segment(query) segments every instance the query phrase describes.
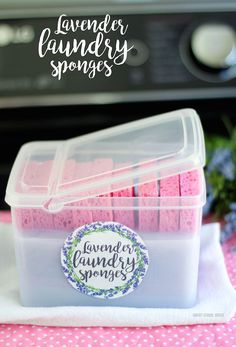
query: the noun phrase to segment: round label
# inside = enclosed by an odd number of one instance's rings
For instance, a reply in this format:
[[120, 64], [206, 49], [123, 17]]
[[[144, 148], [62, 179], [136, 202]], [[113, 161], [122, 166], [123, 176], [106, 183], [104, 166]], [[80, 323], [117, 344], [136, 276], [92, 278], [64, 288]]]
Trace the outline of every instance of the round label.
[[71, 285], [82, 293], [98, 298], [107, 299], [117, 298], [128, 294], [138, 287], [147, 272], [149, 262], [148, 251], [143, 241], [138, 234], [129, 228], [121, 224], [113, 222], [94, 222], [96, 223], [87, 224], [77, 229], [68, 236], [61, 251], [61, 262], [64, 273]]

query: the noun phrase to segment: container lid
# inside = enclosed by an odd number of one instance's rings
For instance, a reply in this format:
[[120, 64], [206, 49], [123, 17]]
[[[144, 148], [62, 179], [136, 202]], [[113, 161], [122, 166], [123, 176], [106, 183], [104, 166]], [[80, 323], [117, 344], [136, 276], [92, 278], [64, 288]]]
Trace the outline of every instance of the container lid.
[[64, 206], [86, 198], [104, 195], [116, 190], [120, 190], [132, 185], [152, 181], [154, 176], [159, 179], [178, 174], [198, 168], [203, 167], [205, 163], [205, 149], [203, 133], [199, 117], [193, 109], [184, 109], [157, 116], [147, 118], [63, 141], [45, 141], [28, 143], [21, 148], [14, 164], [9, 180], [6, 193], [6, 202], [13, 207], [43, 207], [50, 210], [60, 210]]

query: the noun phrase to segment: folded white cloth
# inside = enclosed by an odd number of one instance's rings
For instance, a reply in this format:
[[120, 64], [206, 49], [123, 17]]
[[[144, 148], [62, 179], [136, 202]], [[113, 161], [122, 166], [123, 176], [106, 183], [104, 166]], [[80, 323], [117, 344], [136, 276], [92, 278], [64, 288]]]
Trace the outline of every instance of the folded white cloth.
[[233, 316], [236, 311], [236, 294], [229, 280], [225, 266], [224, 259], [219, 241], [219, 236], [220, 232], [219, 223], [204, 225], [201, 231], [201, 250], [199, 275], [198, 298], [197, 304], [193, 308], [187, 309], [166, 309], [134, 308], [108, 307], [64, 307], [36, 308], [22, 307], [19, 301], [17, 275], [15, 263], [14, 252], [13, 238], [11, 226], [7, 224], [0, 224], [0, 323], [13, 323], [58, 326], [146, 326], [169, 325], [188, 324], [215, 323], [226, 322]]

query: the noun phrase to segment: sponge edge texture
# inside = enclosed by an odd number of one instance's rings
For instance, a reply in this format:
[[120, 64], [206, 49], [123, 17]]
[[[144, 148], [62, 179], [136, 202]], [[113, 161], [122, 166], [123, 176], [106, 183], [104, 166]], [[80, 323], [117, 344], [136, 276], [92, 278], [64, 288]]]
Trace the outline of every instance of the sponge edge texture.
[[[128, 179], [124, 182], [122, 182], [127, 188], [117, 191], [113, 191], [112, 195], [113, 197], [113, 207], [117, 207], [113, 210], [113, 215], [114, 221], [125, 225], [133, 229], [135, 228], [135, 222], [133, 204], [133, 199], [124, 199], [126, 198], [130, 198], [134, 197], [134, 192], [133, 181], [132, 179]], [[127, 167], [131, 164], [127, 163], [117, 163], [114, 165], [115, 169], [118, 169], [122, 167]], [[132, 171], [127, 169], [126, 170], [122, 170], [122, 174], [127, 174]], [[118, 188], [117, 184], [113, 184], [112, 186], [112, 190], [116, 190]], [[123, 206], [127, 207], [125, 209], [119, 209], [119, 207], [123, 208], [121, 207]]]
[[[139, 214], [138, 212], [139, 218], [139, 232], [153, 232], [158, 231], [158, 215], [157, 202], [153, 199], [148, 199], [151, 197], [158, 197], [159, 195], [158, 183], [157, 179], [154, 174], [149, 174], [142, 179], [142, 181], [146, 180], [147, 181], [152, 181], [148, 183], [139, 183], [138, 188]], [[144, 207], [153, 207], [153, 209], [148, 210]]]
[[[66, 231], [72, 231], [74, 227], [73, 214], [73, 213], [72, 209], [67, 208], [53, 215], [54, 228], [57, 230]], [[63, 184], [67, 184], [69, 185], [73, 180], [75, 169], [76, 164], [75, 160], [71, 159], [67, 161], [62, 174], [62, 182]]]
[[33, 225], [32, 210], [30, 209], [17, 208], [16, 210], [15, 208], [15, 220], [17, 228], [22, 231], [23, 230], [31, 230], [33, 229]]
[[[201, 192], [202, 187], [201, 182], [201, 171], [199, 170], [192, 170], [194, 171], [184, 173], [180, 175], [180, 190], [181, 196], [194, 196], [200, 194]], [[200, 216], [200, 210], [198, 209], [182, 209], [180, 212], [180, 231], [193, 233], [198, 229], [198, 225]]]
[[[21, 230], [29, 230], [33, 229], [32, 209], [16, 208], [15, 211], [15, 221], [18, 229]], [[22, 181], [18, 181], [18, 184], [16, 188], [17, 192], [21, 192], [22, 188], [21, 184], [27, 185], [31, 185], [32, 183], [35, 179], [37, 164], [37, 162], [33, 161], [27, 163], [27, 168], [26, 170], [26, 165], [23, 166], [21, 171], [20, 178], [22, 175], [23, 179], [23, 183]]]
[[[93, 199], [92, 198], [92, 203], [93, 207], [97, 207], [97, 209], [92, 209], [92, 214], [93, 222], [102, 221], [102, 222], [109, 221], [113, 221], [112, 199], [111, 201], [111, 199], [112, 193], [106, 193], [108, 194], [101, 195]], [[112, 159], [106, 158], [102, 158], [95, 160], [93, 163], [92, 172], [94, 175], [98, 175], [102, 172], [107, 172], [106, 176], [106, 180], [110, 178], [108, 177], [112, 175], [113, 166], [113, 162]], [[108, 184], [106, 188], [108, 190], [107, 191], [111, 192], [111, 186]], [[98, 209], [100, 208], [98, 207], [105, 207], [105, 209], [103, 208]]]
[[35, 184], [36, 184], [37, 178], [37, 172], [39, 164], [38, 162], [34, 161], [28, 161], [30, 162], [26, 162], [22, 169], [22, 182], [17, 182], [19, 183], [17, 189], [20, 193], [22, 191], [21, 188], [21, 183], [22, 183], [27, 186], [27, 185], [31, 186]]
[[[48, 182], [52, 166], [52, 161], [41, 162], [32, 161], [27, 163], [23, 169], [23, 184], [29, 185], [30, 189], [34, 191], [41, 192], [45, 192], [48, 186]], [[40, 209], [32, 209], [16, 209], [16, 223], [18, 227], [22, 230], [35, 229], [45, 230], [46, 229], [53, 229], [53, 218], [50, 214], [45, 212]], [[21, 186], [19, 181], [19, 186], [17, 190], [21, 192]], [[25, 175], [24, 173], [25, 169]]]
[[[35, 181], [34, 183], [39, 187], [37, 188], [39, 192], [43, 192], [47, 189], [51, 170], [52, 168], [52, 161], [47, 161], [37, 164]], [[53, 230], [54, 228], [53, 219], [53, 215], [44, 211], [40, 209], [32, 209], [33, 227], [37, 230]]]
[[[161, 209], [159, 213], [159, 229], [160, 231], [169, 232], [174, 232], [178, 231], [179, 227], [179, 210], [169, 209], [163, 210], [165, 209]], [[176, 176], [172, 176], [161, 180], [160, 183], [160, 196], [164, 198], [165, 197], [177, 197], [180, 195], [179, 182], [179, 177], [177, 174]], [[165, 204], [165, 202], [162, 203]]]
[[[93, 219], [92, 216], [92, 212], [89, 206], [89, 202], [86, 200], [83, 200], [73, 203], [73, 206], [77, 206], [73, 208], [73, 219], [74, 227], [76, 228], [86, 224], [92, 223]], [[92, 163], [88, 162], [82, 162], [80, 163], [76, 163], [75, 169], [73, 172], [74, 178], [75, 180], [82, 179], [86, 177], [90, 174], [91, 174], [92, 167]]]

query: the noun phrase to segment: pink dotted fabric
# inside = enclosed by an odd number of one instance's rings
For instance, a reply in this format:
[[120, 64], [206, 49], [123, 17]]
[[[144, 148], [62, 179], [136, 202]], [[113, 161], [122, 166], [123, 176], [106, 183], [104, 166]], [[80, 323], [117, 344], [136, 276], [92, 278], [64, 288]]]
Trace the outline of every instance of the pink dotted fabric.
[[[223, 324], [194, 325], [188, 326], [167, 326], [143, 328], [115, 328], [93, 327], [81, 328], [69, 327], [65, 328], [28, 325], [8, 325], [4, 324], [0, 325], [0, 347], [16, 347], [20, 346], [25, 347], [39, 347], [43, 346], [52, 347], [128, 347], [186, 347], [193, 346], [212, 347], [216, 346], [221, 347], [236, 347], [236, 315], [229, 323]], [[232, 239], [225, 244], [223, 248], [228, 272], [232, 283], [236, 289], [236, 235]], [[9, 215], [5, 214], [3, 218], [9, 221]]]

